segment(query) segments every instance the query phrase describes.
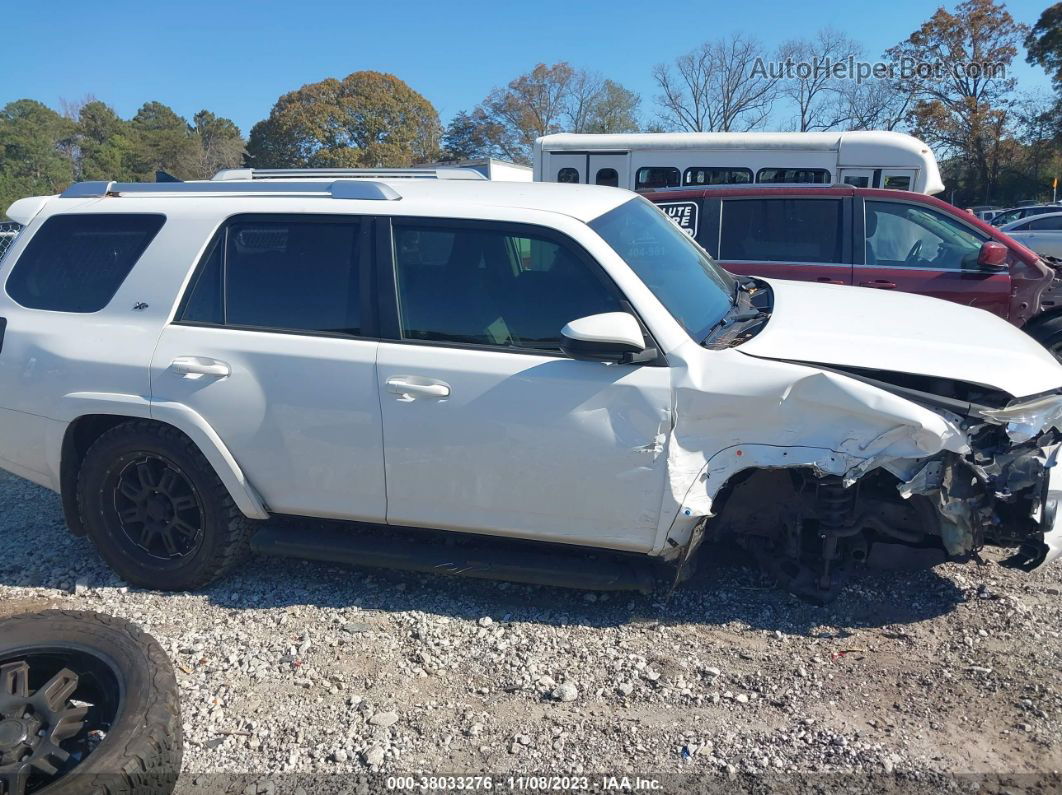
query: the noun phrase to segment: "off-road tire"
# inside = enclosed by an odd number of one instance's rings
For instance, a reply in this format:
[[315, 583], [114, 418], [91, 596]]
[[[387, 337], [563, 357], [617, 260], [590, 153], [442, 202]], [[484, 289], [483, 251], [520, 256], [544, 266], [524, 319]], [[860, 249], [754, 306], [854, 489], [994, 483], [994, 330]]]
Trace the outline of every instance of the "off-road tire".
[[128, 621], [94, 612], [51, 610], [37, 613], [18, 615], [0, 620], [0, 661], [13, 661], [36, 648], [58, 649], [76, 647], [104, 660], [119, 682], [122, 695], [117, 716], [102, 742], [67, 774], [37, 791], [37, 795], [118, 795], [133, 794], [162, 795], [173, 792], [180, 769], [183, 750], [182, 727], [177, 684], [170, 661], [157, 641]]
[[[117, 574], [131, 584], [159, 590], [193, 590], [204, 587], [225, 575], [245, 557], [248, 551], [251, 523], [238, 508], [211, 465], [190, 439], [172, 426], [137, 420], [119, 425], [102, 434], [90, 447], [82, 460], [78, 475], [78, 503], [82, 521], [102, 557]], [[176, 466], [197, 492], [202, 506], [201, 540], [197, 549], [182, 560], [161, 562], [138, 552], [104, 514], [108, 500], [114, 501], [113, 491], [104, 491], [115, 470], [144, 455], [159, 456]]]
[[1062, 313], [1042, 320], [1033, 320], [1026, 328], [1027, 333], [1054, 354], [1056, 358], [1062, 360]]

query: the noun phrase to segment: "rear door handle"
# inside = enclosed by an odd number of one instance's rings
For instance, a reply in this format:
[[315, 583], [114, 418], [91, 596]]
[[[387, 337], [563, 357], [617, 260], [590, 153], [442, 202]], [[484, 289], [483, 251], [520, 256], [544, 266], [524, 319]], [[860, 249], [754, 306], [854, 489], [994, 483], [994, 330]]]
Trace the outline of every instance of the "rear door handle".
[[832, 284], [837, 285], [846, 285], [849, 283], [847, 281], [824, 276], [816, 278], [816, 281], [820, 283]]
[[181, 375], [198, 375], [213, 376], [223, 378], [231, 374], [231, 367], [225, 362], [206, 357], [190, 356], [181, 356], [176, 358], [171, 362], [170, 369]]
[[881, 289], [896, 289], [896, 283], [885, 280], [873, 280], [871, 281], [864, 281], [859, 283], [859, 286]]
[[395, 376], [386, 380], [389, 393], [399, 395], [399, 399], [407, 402], [415, 399], [419, 396], [424, 397], [431, 397], [439, 399], [449, 397], [451, 393], [451, 386], [444, 382], [432, 379], [425, 379], [413, 376]]

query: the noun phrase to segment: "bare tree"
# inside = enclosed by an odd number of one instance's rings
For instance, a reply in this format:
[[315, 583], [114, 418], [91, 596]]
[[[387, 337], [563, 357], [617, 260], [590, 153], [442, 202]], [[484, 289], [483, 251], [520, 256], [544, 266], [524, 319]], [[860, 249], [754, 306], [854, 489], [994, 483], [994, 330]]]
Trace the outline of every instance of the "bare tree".
[[820, 29], [811, 39], [795, 39], [783, 43], [778, 50], [778, 62], [784, 66], [785, 76], [779, 83], [779, 95], [791, 102], [795, 111], [792, 126], [799, 131], [828, 130], [848, 122], [845, 112], [845, 103], [836, 102], [843, 89], [843, 81], [834, 77], [831, 71], [832, 65], [862, 56], [862, 46], [839, 30], [827, 27]]
[[671, 126], [690, 131], [747, 131], [762, 126], [769, 115], [777, 95], [777, 82], [756, 69], [757, 63], [763, 64], [763, 49], [758, 40], [739, 34], [729, 38], [706, 42], [690, 52], [677, 58], [673, 67], [663, 64], [654, 67], [652, 74], [661, 92], [657, 100], [662, 109], [663, 120]]
[[852, 80], [843, 82], [833, 101], [834, 115], [843, 120], [844, 126], [852, 130], [894, 130], [905, 121], [914, 100], [913, 94], [896, 81], [882, 78], [859, 82]]

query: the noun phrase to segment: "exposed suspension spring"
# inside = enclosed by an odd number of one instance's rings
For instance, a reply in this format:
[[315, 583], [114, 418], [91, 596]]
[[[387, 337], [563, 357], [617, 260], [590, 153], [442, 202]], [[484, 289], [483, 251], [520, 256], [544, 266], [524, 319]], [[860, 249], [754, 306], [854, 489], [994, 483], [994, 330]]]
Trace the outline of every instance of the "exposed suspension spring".
[[816, 491], [817, 511], [822, 526], [824, 530], [836, 533], [846, 527], [853, 517], [858, 487], [845, 488], [842, 481], [838, 478], [830, 478], [819, 483]]

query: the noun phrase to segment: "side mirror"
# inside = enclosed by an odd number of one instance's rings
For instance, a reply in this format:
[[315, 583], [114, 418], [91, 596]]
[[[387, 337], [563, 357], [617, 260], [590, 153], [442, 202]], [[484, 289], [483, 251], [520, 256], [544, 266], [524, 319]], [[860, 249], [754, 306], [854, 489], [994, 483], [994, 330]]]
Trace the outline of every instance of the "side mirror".
[[994, 241], [986, 241], [980, 249], [977, 262], [979, 266], [986, 269], [999, 271], [1006, 270], [1009, 251], [1007, 247], [1001, 243]]
[[625, 312], [611, 312], [598, 314], [575, 319], [565, 325], [561, 331], [562, 339], [561, 350], [572, 359], [618, 363], [630, 363], [652, 360], [656, 355], [655, 350], [647, 350], [640, 325], [635, 317]]

